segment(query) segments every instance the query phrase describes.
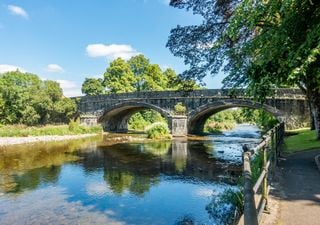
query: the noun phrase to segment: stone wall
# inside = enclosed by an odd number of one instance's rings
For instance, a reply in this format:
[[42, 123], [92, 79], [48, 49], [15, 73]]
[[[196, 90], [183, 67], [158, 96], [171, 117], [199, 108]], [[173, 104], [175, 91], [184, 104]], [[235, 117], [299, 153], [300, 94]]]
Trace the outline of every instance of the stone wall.
[[[281, 120], [287, 120], [287, 128], [295, 128], [309, 123], [309, 110], [307, 102], [302, 92], [298, 89], [275, 89], [273, 96], [267, 99], [264, 105], [254, 102], [253, 99], [245, 95], [243, 90], [235, 90], [209, 89], [207, 90], [197, 90], [188, 92], [184, 91], [166, 91], [144, 92], [139, 92], [93, 96], [88, 96], [80, 97], [78, 106], [81, 114], [93, 114], [97, 116], [106, 130], [117, 131], [126, 131], [127, 121], [130, 115], [139, 110], [150, 108], [156, 110], [171, 121], [174, 114], [174, 106], [180, 102], [186, 106], [187, 126], [185, 129], [189, 132], [193, 129], [191, 126], [202, 126], [197, 121], [205, 121], [206, 118], [216, 112], [233, 107], [239, 107], [262, 108], [271, 113]], [[181, 124], [173, 122], [172, 124], [179, 125], [180, 129], [176, 129], [175, 125], [171, 126], [173, 132], [181, 133]], [[190, 121], [194, 121], [192, 116], [198, 116], [198, 120], [190, 126]], [[200, 109], [207, 110], [205, 114]]]

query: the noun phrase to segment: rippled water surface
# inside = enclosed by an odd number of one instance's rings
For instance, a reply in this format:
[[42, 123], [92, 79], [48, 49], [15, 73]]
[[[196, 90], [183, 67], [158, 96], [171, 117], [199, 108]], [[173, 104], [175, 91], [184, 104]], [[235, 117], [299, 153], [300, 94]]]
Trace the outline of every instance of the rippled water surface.
[[148, 143], [111, 144], [105, 139], [99, 138], [57, 143], [14, 146], [0, 149], [0, 224], [124, 224], [225, 224], [227, 213], [232, 211], [232, 205], [219, 199], [227, 190], [236, 188], [232, 183], [235, 174], [239, 174], [239, 166], [241, 162], [241, 145], [245, 143], [253, 144], [257, 142], [260, 134], [256, 127], [248, 125], [241, 125], [231, 131], [225, 132], [221, 135], [209, 136], [207, 140], [195, 141], [183, 141]]

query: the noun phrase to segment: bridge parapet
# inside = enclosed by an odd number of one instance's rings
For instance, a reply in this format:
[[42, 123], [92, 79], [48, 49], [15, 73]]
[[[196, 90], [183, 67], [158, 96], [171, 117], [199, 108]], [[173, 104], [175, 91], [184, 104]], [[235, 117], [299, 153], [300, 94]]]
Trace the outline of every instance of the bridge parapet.
[[[204, 89], [206, 90], [184, 91], [154, 91], [112, 94], [93, 96], [85, 96], [81, 97], [78, 106], [80, 113], [96, 115], [102, 123], [110, 123], [103, 126], [107, 129], [116, 130], [120, 129], [125, 131], [127, 126], [126, 124], [131, 115], [139, 110], [148, 109], [152, 109], [157, 111], [165, 117], [172, 119], [174, 116], [174, 108], [176, 104], [181, 103], [186, 107], [187, 127], [188, 132], [195, 130], [201, 130], [204, 122], [208, 117], [217, 112], [229, 108], [238, 107], [261, 108], [273, 114], [278, 118], [286, 118], [288, 126], [292, 128], [301, 126], [301, 124], [306, 124], [309, 120], [309, 110], [305, 95], [298, 89], [274, 89], [273, 95], [267, 98], [264, 104], [256, 103], [252, 97], [245, 95], [245, 90], [213, 89]], [[200, 129], [192, 129], [197, 125]], [[193, 113], [201, 109], [197, 114]], [[193, 116], [196, 116], [196, 121]]]

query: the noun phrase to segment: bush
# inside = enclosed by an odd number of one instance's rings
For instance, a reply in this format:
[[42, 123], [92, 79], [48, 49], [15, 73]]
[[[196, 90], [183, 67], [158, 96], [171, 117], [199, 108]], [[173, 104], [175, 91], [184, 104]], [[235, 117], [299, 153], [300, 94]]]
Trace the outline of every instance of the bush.
[[207, 132], [214, 133], [221, 133], [221, 130], [230, 130], [234, 128], [235, 128], [236, 124], [235, 122], [231, 121], [219, 122], [211, 121], [207, 123], [206, 123], [205, 127], [205, 131]]
[[80, 125], [79, 119], [75, 120], [70, 120], [69, 124], [68, 125], [69, 131], [74, 132], [79, 132], [81, 130]]
[[186, 113], [186, 107], [180, 102], [178, 103], [174, 106], [174, 113], [177, 115], [185, 115]]
[[170, 132], [168, 127], [167, 124], [159, 122], [157, 122], [152, 124], [147, 127], [146, 128], [147, 137], [151, 139], [164, 139], [171, 138]]

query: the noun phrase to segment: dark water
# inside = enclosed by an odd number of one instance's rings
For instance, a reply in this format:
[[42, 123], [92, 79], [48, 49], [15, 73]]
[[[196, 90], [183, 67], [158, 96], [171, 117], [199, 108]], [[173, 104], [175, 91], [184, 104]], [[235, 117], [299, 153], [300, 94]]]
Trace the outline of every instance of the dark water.
[[149, 143], [111, 144], [99, 138], [49, 144], [39, 144], [7, 147], [0, 150], [0, 224], [142, 224], [224, 224], [233, 208], [231, 204], [220, 199], [226, 191], [237, 188], [232, 183], [239, 171], [239, 165], [241, 161], [241, 143], [256, 143], [260, 134], [255, 126], [241, 125], [232, 131], [226, 132], [222, 135], [210, 136], [208, 140], [194, 141], [182, 141]]

